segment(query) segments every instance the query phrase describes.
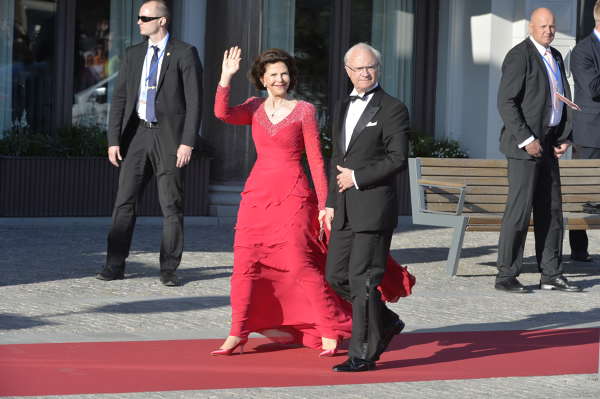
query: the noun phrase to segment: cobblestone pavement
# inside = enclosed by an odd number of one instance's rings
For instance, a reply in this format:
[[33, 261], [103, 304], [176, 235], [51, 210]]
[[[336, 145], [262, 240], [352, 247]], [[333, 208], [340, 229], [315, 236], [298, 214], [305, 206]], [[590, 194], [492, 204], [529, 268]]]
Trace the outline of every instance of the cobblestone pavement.
[[[93, 278], [104, 262], [107, 231], [111, 220], [105, 218], [14, 219], [0, 218], [0, 344], [51, 342], [214, 338], [227, 336], [230, 312], [228, 295], [233, 256], [231, 250], [233, 234], [231, 226], [210, 218], [186, 218], [186, 250], [178, 273], [184, 284], [175, 288], [163, 287], [158, 280], [158, 252], [160, 237], [160, 218], [139, 218], [124, 281], [103, 282]], [[418, 279], [413, 295], [390, 306], [407, 322], [407, 332], [471, 331], [600, 327], [600, 231], [588, 232], [595, 262], [590, 264], [569, 261], [569, 240], [565, 239], [566, 276], [586, 288], [584, 293], [543, 292], [536, 290], [532, 295], [511, 295], [493, 290], [498, 233], [467, 233], [458, 276], [449, 278], [444, 270], [452, 230], [404, 225], [397, 230], [392, 243], [392, 255], [407, 266]], [[321, 398], [479, 398], [486, 396], [501, 398], [600, 398], [599, 374], [523, 378], [507, 378], [358, 385], [214, 390], [102, 395], [77, 395], [83, 398]], [[530, 234], [526, 249], [526, 268], [520, 279], [525, 285], [534, 286], [539, 282], [533, 247], [533, 238]]]

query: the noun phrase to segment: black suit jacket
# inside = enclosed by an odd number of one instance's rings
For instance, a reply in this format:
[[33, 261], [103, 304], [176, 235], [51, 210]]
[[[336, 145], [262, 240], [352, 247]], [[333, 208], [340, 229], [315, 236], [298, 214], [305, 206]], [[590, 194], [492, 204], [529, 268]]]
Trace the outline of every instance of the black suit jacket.
[[[344, 128], [349, 99], [344, 100], [338, 103], [334, 112], [332, 128], [333, 144], [333, 151], [330, 168], [330, 182], [327, 206], [335, 209], [333, 229], [342, 229], [346, 217], [354, 231], [374, 231], [391, 230], [396, 226], [398, 214], [395, 183], [397, 172], [406, 167], [408, 155], [408, 139], [409, 119], [408, 110], [402, 102], [386, 93], [381, 88], [377, 88], [357, 124], [347, 150], [345, 148]], [[353, 187], [339, 194], [336, 182], [337, 171], [336, 164], [353, 170], [359, 190]]]
[[[161, 145], [167, 154], [175, 154], [180, 144], [194, 146], [201, 122], [202, 88], [202, 67], [195, 47], [171, 37], [166, 46], [160, 70], [155, 101], [155, 110], [160, 129], [160, 139]], [[128, 145], [137, 128], [137, 109], [143, 65], [148, 46], [146, 41], [126, 49], [115, 87], [109, 116], [108, 137], [108, 146], [123, 146], [122, 155], [126, 150]]]
[[[504, 123], [500, 138], [500, 150], [509, 158], [527, 159], [532, 158], [524, 149], [519, 149], [518, 145], [533, 135], [540, 140], [544, 140], [544, 135], [551, 116], [552, 108], [550, 97], [550, 86], [546, 68], [542, 58], [531, 39], [527, 38], [509, 51], [504, 60], [502, 67], [502, 76], [498, 93], [498, 110]], [[558, 136], [555, 144], [568, 140], [571, 134], [570, 109], [563, 105], [562, 119], [558, 127]], [[561, 54], [556, 49], [551, 48], [552, 53], [560, 69], [565, 97], [571, 98], [569, 85], [566, 78], [564, 65]]]
[[578, 112], [573, 112], [573, 140], [576, 145], [588, 147], [600, 148], [600, 42], [594, 33], [580, 41], [575, 47], [572, 52], [571, 59], [571, 70], [573, 74], [575, 85], [575, 102], [583, 109]]

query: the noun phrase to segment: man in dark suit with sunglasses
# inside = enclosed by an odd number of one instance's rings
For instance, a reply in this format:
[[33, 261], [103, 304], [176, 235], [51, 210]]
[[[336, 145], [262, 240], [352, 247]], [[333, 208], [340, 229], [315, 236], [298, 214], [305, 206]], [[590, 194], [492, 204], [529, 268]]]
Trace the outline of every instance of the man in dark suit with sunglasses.
[[168, 287], [180, 284], [175, 272], [181, 260], [183, 249], [183, 205], [184, 195], [183, 168], [189, 163], [201, 121], [202, 68], [196, 49], [192, 46], [171, 37], [167, 29], [170, 17], [169, 11], [164, 1], [145, 1], [141, 6], [138, 20], [139, 32], [149, 40], [126, 49], [113, 96], [109, 118], [108, 139], [108, 158], [113, 165], [120, 168], [119, 186], [114, 206], [112, 227], [109, 233], [106, 264], [96, 278], [107, 281], [123, 279], [126, 259], [129, 253], [136, 217], [136, 206], [144, 188], [152, 176], [156, 176], [159, 200], [164, 219], [160, 255], [160, 281]]

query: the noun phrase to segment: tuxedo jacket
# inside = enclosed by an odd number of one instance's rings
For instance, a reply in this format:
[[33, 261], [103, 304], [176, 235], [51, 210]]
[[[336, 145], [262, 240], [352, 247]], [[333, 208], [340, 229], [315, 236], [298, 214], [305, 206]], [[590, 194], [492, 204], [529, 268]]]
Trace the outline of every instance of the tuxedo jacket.
[[[330, 169], [330, 179], [327, 206], [335, 209], [333, 229], [342, 229], [347, 218], [354, 232], [391, 230], [397, 225], [398, 207], [395, 183], [397, 172], [406, 167], [408, 155], [408, 141], [409, 119], [408, 110], [402, 102], [386, 93], [378, 86], [360, 118], [353, 132], [347, 149], [345, 149], [345, 121], [350, 99], [345, 99], [337, 104], [333, 114], [332, 129], [333, 148]], [[336, 178], [338, 172], [336, 165], [354, 170], [355, 179], [359, 189], [353, 187], [339, 194]]]
[[[509, 51], [504, 60], [502, 67], [502, 76], [498, 93], [498, 109], [504, 124], [500, 137], [500, 149], [508, 158], [527, 159], [533, 158], [524, 149], [517, 146], [532, 135], [543, 141], [552, 111], [550, 83], [544, 61], [531, 39], [527, 38]], [[554, 145], [570, 138], [571, 130], [571, 109], [563, 105], [562, 117], [558, 127], [558, 133]], [[551, 52], [560, 70], [565, 97], [571, 98], [569, 84], [566, 79], [565, 70], [561, 54], [555, 49], [551, 47]]]
[[575, 86], [575, 101], [583, 110], [573, 113], [573, 140], [576, 145], [588, 147], [600, 148], [600, 41], [594, 33], [581, 40], [574, 48], [571, 55], [571, 70], [574, 78]]
[[[202, 90], [202, 68], [197, 51], [194, 47], [170, 36], [164, 53], [157, 83], [157, 91], [155, 99], [155, 113], [159, 124], [160, 144], [166, 154], [175, 154], [180, 144], [194, 146], [201, 122]], [[137, 108], [142, 70], [149, 43], [145, 41], [126, 49], [114, 90], [109, 117], [108, 136], [108, 146], [124, 146], [122, 153], [126, 151], [127, 147], [137, 128]]]

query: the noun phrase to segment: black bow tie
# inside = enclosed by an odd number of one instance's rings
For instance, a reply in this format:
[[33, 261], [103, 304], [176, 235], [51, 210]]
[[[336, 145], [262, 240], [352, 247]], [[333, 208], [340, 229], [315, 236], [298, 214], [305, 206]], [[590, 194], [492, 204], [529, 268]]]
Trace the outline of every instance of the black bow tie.
[[350, 95], [349, 97], [351, 102], [355, 102], [353, 101], [358, 100], [366, 101], [368, 97], [368, 95], [364, 94], [366, 95], [361, 96], [355, 95]]
[[363, 101], [367, 101], [368, 100], [368, 96], [375, 91], [377, 87], [376, 87], [366, 92], [361, 96], [357, 95], [350, 95], [349, 98], [351, 102], [352, 102], [358, 99]]

